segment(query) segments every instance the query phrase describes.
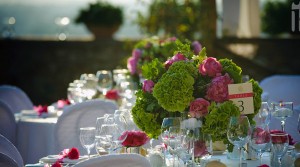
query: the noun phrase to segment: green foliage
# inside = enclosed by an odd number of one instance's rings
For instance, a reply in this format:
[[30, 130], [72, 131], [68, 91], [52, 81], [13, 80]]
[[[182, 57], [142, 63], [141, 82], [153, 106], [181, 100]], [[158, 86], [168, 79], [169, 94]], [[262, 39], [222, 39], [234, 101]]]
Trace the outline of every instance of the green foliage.
[[96, 3], [90, 3], [88, 7], [89, 8], [81, 9], [75, 20], [76, 23], [82, 23], [96, 25], [113, 26], [117, 25], [117, 26], [122, 24], [123, 22], [123, 12], [121, 8], [117, 7], [107, 3], [99, 1], [94, 2]]
[[193, 94], [194, 89], [193, 86], [195, 82], [194, 78], [193, 77], [194, 73], [190, 73], [196, 70], [194, 66], [194, 70], [192, 69], [193, 65], [189, 62], [188, 62], [181, 61], [173, 63], [173, 64], [169, 69], [160, 79], [155, 85], [153, 89], [153, 96], [157, 99], [159, 104], [165, 109], [168, 111], [173, 112], [179, 111], [182, 112], [189, 106], [190, 102], [194, 99]]
[[181, 38], [185, 38], [192, 39], [194, 38], [194, 34], [199, 33], [201, 20], [201, 12], [199, 12], [200, 4], [199, 0], [179, 1], [181, 0], [152, 0], [150, 5], [148, 8], [148, 14], [146, 15], [138, 12], [138, 17], [137, 22], [141, 29], [143, 33], [146, 33], [150, 35], [156, 35], [163, 31], [165, 35], [174, 35]]
[[233, 61], [226, 58], [224, 59], [220, 59], [219, 61], [221, 64], [223, 69], [223, 73], [228, 73], [230, 76], [234, 81], [234, 83], [241, 83], [242, 79], [242, 74], [241, 76], [242, 70], [242, 69], [233, 62]]
[[218, 104], [214, 102], [212, 102], [208, 109], [209, 110], [209, 114], [205, 117], [204, 118], [204, 123], [202, 127], [202, 129], [204, 133], [211, 134], [213, 142], [214, 141], [223, 141], [225, 145], [230, 143], [227, 138], [227, 134], [226, 134], [228, 123], [230, 119], [231, 116], [239, 116], [240, 112], [237, 106], [232, 103], [234, 102], [230, 101], [226, 101], [226, 102]]
[[252, 83], [253, 95], [254, 111], [254, 113], [252, 114], [248, 114], [247, 116], [251, 125], [255, 124], [254, 120], [253, 119], [257, 113], [258, 113], [260, 108], [261, 108], [261, 102], [262, 104], [261, 96], [263, 92], [262, 88], [259, 86], [258, 82], [253, 79], [252, 79], [249, 81], [248, 82]]
[[151, 80], [155, 82], [159, 81], [158, 80], [166, 70], [163, 64], [164, 63], [161, 63], [158, 59], [154, 59], [152, 62], [145, 64], [142, 66], [142, 74], [144, 78]]
[[267, 1], [264, 6], [262, 16], [261, 15], [262, 23], [262, 31], [267, 33], [271, 35], [275, 35], [290, 31], [291, 29], [291, 5], [293, 1], [294, 0], [286, 0], [284, 1], [274, 0], [272, 1]]

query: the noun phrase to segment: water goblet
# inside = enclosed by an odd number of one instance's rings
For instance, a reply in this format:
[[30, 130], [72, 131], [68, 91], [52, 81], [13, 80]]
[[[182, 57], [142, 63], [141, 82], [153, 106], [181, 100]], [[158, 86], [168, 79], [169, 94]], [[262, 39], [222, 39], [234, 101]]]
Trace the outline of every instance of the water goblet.
[[270, 142], [270, 132], [268, 126], [255, 126], [252, 130], [250, 141], [250, 147], [255, 150], [255, 151], [259, 157], [260, 161], [260, 165], [262, 165], [262, 154], [268, 149], [269, 149], [271, 143]]
[[260, 108], [258, 113], [255, 115], [254, 119], [256, 123], [256, 125], [264, 126], [268, 126], [270, 122], [271, 118], [270, 108], [267, 102], [262, 102], [261, 104], [261, 108]]
[[288, 134], [286, 133], [272, 133], [271, 136], [272, 148], [272, 152], [277, 159], [280, 167], [282, 166], [282, 162], [281, 160], [283, 156], [287, 151], [289, 146], [289, 141]]
[[108, 90], [112, 89], [113, 85], [113, 80], [111, 71], [105, 70], [99, 70], [98, 72], [97, 70], [96, 76], [98, 79], [97, 85], [97, 89], [105, 96]]
[[283, 133], [285, 130], [285, 123], [287, 118], [292, 116], [293, 114], [293, 102], [280, 102], [278, 103], [273, 103], [271, 104], [272, 112], [272, 116], [280, 120], [281, 122], [281, 126]]
[[83, 74], [80, 76], [80, 80], [82, 80], [86, 81], [83, 86], [82, 89], [84, 93], [89, 100], [93, 98], [97, 93], [97, 86], [98, 78], [94, 75], [96, 74]]
[[230, 117], [230, 121], [227, 130], [227, 137], [230, 143], [231, 143], [239, 149], [239, 158], [240, 156], [239, 162], [239, 166], [241, 167], [242, 165], [242, 160], [241, 151], [243, 146], [249, 141], [251, 134], [251, 130], [249, 121], [247, 117], [242, 115], [240, 116], [234, 116]]
[[168, 144], [169, 146], [169, 129], [170, 127], [174, 127], [176, 126], [180, 128], [180, 124], [181, 118], [179, 117], [166, 117], [168, 118], [164, 118], [161, 126], [161, 137], [165, 147], [164, 148], [164, 163], [166, 166], [166, 159], [169, 154], [169, 152], [167, 146]]
[[95, 140], [96, 128], [94, 127], [82, 127], [84, 128], [80, 128], [80, 141], [82, 146], [87, 150], [88, 158], [90, 158], [90, 154], [91, 150], [95, 145]]

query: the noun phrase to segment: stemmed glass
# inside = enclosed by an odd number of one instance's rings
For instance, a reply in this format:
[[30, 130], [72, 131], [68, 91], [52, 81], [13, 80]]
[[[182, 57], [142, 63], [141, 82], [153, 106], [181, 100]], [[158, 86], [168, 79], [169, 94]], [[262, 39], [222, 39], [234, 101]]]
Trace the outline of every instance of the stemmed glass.
[[271, 104], [272, 108], [272, 116], [280, 120], [281, 122], [282, 131], [284, 132], [285, 130], [285, 122], [287, 118], [292, 116], [293, 114], [293, 102], [281, 102], [279, 103], [273, 103]]
[[260, 161], [260, 165], [262, 165], [262, 156], [263, 152], [265, 152], [268, 148], [269, 150], [270, 144], [270, 132], [268, 126], [257, 126], [252, 129], [252, 130], [250, 142], [250, 147], [255, 150], [259, 157]]
[[287, 151], [288, 150], [289, 142], [288, 134], [286, 133], [273, 133], [275, 134], [271, 134], [272, 149], [272, 153], [273, 151], [275, 157], [277, 157], [279, 165], [281, 167], [282, 163], [281, 163], [282, 161], [281, 160], [283, 156]]
[[166, 166], [166, 158], [167, 154], [169, 154], [167, 147], [169, 144], [169, 131], [170, 127], [176, 127], [180, 128], [180, 121], [181, 121], [180, 117], [166, 117], [168, 118], [164, 118], [161, 126], [161, 133], [162, 131], [161, 136], [162, 140], [165, 146], [164, 149], [164, 163]]
[[264, 126], [268, 126], [270, 122], [271, 118], [270, 108], [267, 102], [262, 102], [261, 104], [261, 108], [260, 108], [258, 113], [255, 115], [254, 119], [256, 123], [256, 125]]
[[86, 74], [81, 74], [80, 79], [81, 80], [86, 81], [81, 89], [89, 100], [93, 98], [97, 93], [97, 86], [98, 78], [94, 75], [96, 74], [88, 74], [84, 73]]
[[241, 167], [242, 165], [242, 160], [241, 151], [243, 146], [249, 141], [251, 134], [251, 130], [249, 121], [247, 117], [242, 115], [240, 116], [234, 116], [230, 117], [230, 121], [227, 130], [227, 137], [230, 143], [231, 143], [239, 149], [239, 158], [240, 156], [239, 165]]
[[108, 90], [112, 89], [113, 85], [113, 80], [111, 71], [105, 70], [99, 70], [101, 71], [97, 71], [96, 76], [98, 79], [97, 85], [97, 89], [105, 96]]
[[171, 126], [169, 129], [169, 142], [170, 150], [172, 151], [173, 157], [173, 166], [175, 166], [175, 160], [176, 150], [181, 141], [181, 130], [179, 126]]
[[80, 128], [80, 141], [82, 146], [87, 150], [88, 158], [90, 158], [90, 154], [91, 150], [95, 145], [95, 140], [96, 128], [94, 127], [83, 127], [85, 128]]

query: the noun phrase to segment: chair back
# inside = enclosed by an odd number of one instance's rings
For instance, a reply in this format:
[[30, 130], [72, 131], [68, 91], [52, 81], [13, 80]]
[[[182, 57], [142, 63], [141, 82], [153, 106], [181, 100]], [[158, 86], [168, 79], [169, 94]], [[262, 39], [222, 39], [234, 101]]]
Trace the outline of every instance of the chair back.
[[2, 153], [0, 153], [0, 166], [3, 167], [21, 167], [19, 166], [18, 166], [17, 162], [13, 159], [7, 155]]
[[[0, 166], [2, 166], [1, 163], [5, 163], [6, 160], [10, 162], [6, 162], [10, 164], [14, 164], [16, 163], [18, 167], [23, 167], [24, 165], [23, 159], [21, 155], [15, 146], [6, 138], [2, 135], [0, 133]], [[14, 165], [13, 165], [11, 166], [16, 166]]]
[[[56, 152], [59, 152], [66, 148], [77, 147], [81, 154], [86, 153], [86, 150], [81, 146], [79, 136], [81, 127], [96, 127], [96, 121], [97, 117], [101, 117], [105, 114], [113, 114], [118, 107], [118, 106], [115, 102], [108, 100], [98, 99], [91, 100], [65, 107], [62, 115], [59, 117], [54, 130], [55, 144], [55, 148]], [[95, 153], [94, 148], [93, 151]]]
[[[293, 115], [292, 117], [287, 118], [285, 126], [285, 131], [291, 135], [295, 142], [296, 141], [300, 141], [300, 136], [297, 129], [298, 118], [300, 113], [300, 75], [274, 75], [264, 79], [260, 82], [260, 86], [261, 86], [263, 90], [263, 94], [267, 95], [267, 101], [270, 102], [278, 102], [282, 101], [289, 102], [293, 102], [293, 106], [294, 110]], [[272, 117], [269, 126], [271, 130], [278, 129], [276, 130], [281, 130], [281, 123], [279, 119]]]
[[74, 165], [74, 167], [151, 167], [151, 165], [149, 161], [144, 157], [138, 154], [108, 154], [110, 155], [99, 156], [101, 157], [92, 158], [88, 160], [80, 162]]
[[10, 107], [4, 102], [1, 99], [0, 102], [0, 134], [1, 134], [14, 144], [16, 144], [16, 123], [15, 118], [12, 112]]
[[22, 110], [32, 110], [33, 108], [33, 104], [31, 100], [24, 91], [19, 88], [15, 86], [9, 85], [1, 85], [0, 88], [0, 99], [6, 103], [10, 106], [13, 112], [13, 113], [17, 113], [21, 111]]
[[269, 103], [270, 102], [289, 101], [293, 102], [295, 106], [300, 105], [300, 75], [272, 75], [274, 76], [267, 77], [260, 82], [260, 86], [262, 87], [263, 91], [263, 93], [267, 94]]

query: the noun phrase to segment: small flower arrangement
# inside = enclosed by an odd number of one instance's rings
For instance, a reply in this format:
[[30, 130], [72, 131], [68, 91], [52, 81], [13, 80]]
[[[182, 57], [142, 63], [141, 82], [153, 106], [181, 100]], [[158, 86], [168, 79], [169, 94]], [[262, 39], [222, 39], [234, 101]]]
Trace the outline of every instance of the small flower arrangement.
[[[160, 39], [157, 37], [150, 37], [152, 38], [147, 38], [140, 41], [136, 44], [132, 52], [132, 55], [128, 58], [127, 63], [127, 67], [129, 71], [131, 76], [135, 77], [139, 77], [142, 73], [142, 66], [147, 63], [151, 62], [153, 59], [157, 59], [161, 61], [164, 61], [172, 54], [177, 50], [176, 37], [173, 37], [165, 39]], [[190, 47], [192, 51], [196, 54], [198, 54], [202, 47], [200, 43], [198, 41], [194, 41], [191, 45]]]
[[38, 116], [42, 116], [43, 114], [47, 114], [48, 112], [48, 106], [46, 105], [37, 105], [39, 106], [34, 106], [33, 109], [35, 111], [38, 113]]
[[122, 146], [127, 147], [137, 147], [141, 146], [145, 144], [149, 141], [149, 138], [146, 133], [142, 131], [137, 131], [133, 130], [131, 131], [127, 131], [122, 134], [120, 138], [125, 137], [123, 136], [127, 135], [126, 140], [122, 142]]
[[115, 100], [116, 101], [121, 98], [120, 97], [118, 90], [114, 89], [112, 89], [108, 91], [107, 92], [105, 96], [106, 99]]
[[[205, 48], [200, 48], [198, 53], [191, 50], [191, 43], [187, 41], [183, 42], [176, 40], [176, 50], [172, 52], [171, 57], [163, 61], [154, 58], [150, 63], [143, 64], [141, 73], [145, 79], [142, 88], [136, 92], [137, 99], [132, 111], [133, 118], [138, 127], [146, 133], [150, 138], [157, 138], [161, 132], [160, 128], [163, 118], [173, 116], [181, 116], [185, 114], [186, 118], [201, 119], [201, 131], [211, 135], [213, 141], [223, 141], [223, 143], [228, 145], [228, 149], [232, 151], [233, 145], [227, 140], [226, 130], [231, 116], [239, 116], [240, 112], [238, 107], [233, 102], [229, 100], [228, 93], [228, 84], [242, 83], [242, 69], [231, 60], [224, 58], [219, 60], [213, 57], [208, 57]], [[252, 84], [253, 91], [254, 113], [247, 116], [251, 124], [254, 124], [253, 118], [260, 108], [262, 90], [256, 81], [252, 79], [247, 82]]]

